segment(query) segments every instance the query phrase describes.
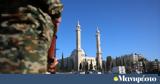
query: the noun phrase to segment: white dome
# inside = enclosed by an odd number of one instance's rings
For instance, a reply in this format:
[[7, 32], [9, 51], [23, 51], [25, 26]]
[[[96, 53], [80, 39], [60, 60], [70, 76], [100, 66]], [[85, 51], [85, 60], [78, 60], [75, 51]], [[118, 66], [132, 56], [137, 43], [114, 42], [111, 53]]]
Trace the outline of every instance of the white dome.
[[[78, 50], [74, 49], [71, 54], [71, 57], [78, 55], [77, 54], [76, 55], [77, 51]], [[84, 57], [85, 55], [85, 53], [83, 49], [79, 50], [79, 52], [81, 52]]]

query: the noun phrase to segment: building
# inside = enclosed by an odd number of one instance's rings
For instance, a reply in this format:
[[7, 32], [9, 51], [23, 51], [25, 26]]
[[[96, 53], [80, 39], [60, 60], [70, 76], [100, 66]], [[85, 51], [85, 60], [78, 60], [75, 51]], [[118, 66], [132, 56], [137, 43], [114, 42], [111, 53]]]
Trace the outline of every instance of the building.
[[125, 66], [116, 66], [118, 67], [113, 67], [112, 72], [112, 73], [117, 74], [126, 74]]
[[150, 69], [152, 73], [156, 73], [160, 72], [160, 63], [157, 58], [156, 60], [155, 58], [155, 61], [151, 61], [151, 65]]
[[142, 61], [144, 58], [145, 57], [141, 54], [133, 53], [132, 54], [128, 54], [120, 56], [121, 57], [116, 57], [112, 62], [113, 67], [120, 66], [125, 66], [126, 68], [126, 72], [129, 73], [135, 72], [138, 73], [142, 73], [144, 70], [143, 71], [144, 67]]
[[74, 69], [75, 71], [79, 71], [94, 70], [98, 70], [102, 69], [102, 52], [100, 44], [100, 32], [97, 26], [96, 37], [96, 46], [97, 50], [95, 58], [94, 56], [86, 56], [86, 54], [82, 47], [81, 46], [81, 27], [79, 23], [79, 20], [78, 23], [76, 26], [76, 49], [73, 50], [70, 56], [70, 57], [67, 58], [73, 61], [73, 64], [68, 64], [70, 65], [74, 65]]
[[140, 58], [141, 59], [145, 57], [141, 54], [134, 53], [130, 54], [127, 54], [120, 57], [123, 59], [125, 59], [133, 63], [135, 63], [139, 62]]

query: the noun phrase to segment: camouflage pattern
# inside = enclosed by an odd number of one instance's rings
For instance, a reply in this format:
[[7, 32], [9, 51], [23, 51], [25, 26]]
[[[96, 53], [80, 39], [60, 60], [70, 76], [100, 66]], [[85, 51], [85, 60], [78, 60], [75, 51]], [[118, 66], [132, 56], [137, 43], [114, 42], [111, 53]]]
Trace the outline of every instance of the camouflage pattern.
[[[46, 73], [47, 71], [47, 57], [48, 53], [47, 53], [51, 43], [52, 37], [54, 33], [53, 31], [55, 27], [52, 22], [51, 17], [40, 8], [36, 7], [32, 5], [29, 4], [25, 6], [19, 6], [10, 12], [5, 10], [6, 11], [1, 12], [0, 17], [0, 73], [20, 73], [24, 74], [29, 73]], [[48, 0], [47, 4], [51, 4], [51, 2], [58, 5], [59, 4], [61, 5], [60, 7], [52, 6], [53, 4], [51, 6], [48, 10], [56, 11], [53, 13], [53, 17], [56, 12], [61, 13], [62, 8], [61, 2], [57, 3], [53, 2], [59, 0]]]
[[63, 6], [59, 0], [48, 0], [47, 3], [49, 6], [48, 10], [50, 14], [54, 15], [57, 14], [61, 13], [63, 8]]

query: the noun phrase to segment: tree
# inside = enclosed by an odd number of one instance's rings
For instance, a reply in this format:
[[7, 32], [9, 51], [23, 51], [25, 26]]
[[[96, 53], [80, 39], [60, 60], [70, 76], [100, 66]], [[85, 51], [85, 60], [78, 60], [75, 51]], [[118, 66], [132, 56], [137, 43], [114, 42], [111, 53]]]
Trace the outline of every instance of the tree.
[[74, 70], [74, 62], [72, 58], [71, 61], [71, 69]]
[[88, 63], [86, 63], [85, 67], [85, 71], [88, 71]]
[[70, 71], [69, 59], [70, 58], [67, 58], [66, 67], [66, 71]]
[[88, 63], [86, 59], [85, 60], [85, 64], [84, 62], [85, 66], [84, 64], [85, 70], [86, 71], [88, 71]]
[[106, 58], [106, 69], [107, 73], [109, 71], [111, 71], [112, 63], [112, 58], [113, 57], [109, 56]]
[[116, 66], [119, 66], [118, 58], [117, 56], [115, 60], [116, 62]]
[[106, 70], [106, 61], [102, 61], [102, 71], [105, 72]]
[[123, 60], [123, 66], [126, 66], [126, 61], [124, 57]]
[[64, 71], [64, 61], [63, 52], [62, 54], [61, 65], [61, 69], [60, 67], [61, 71]]
[[60, 66], [60, 65], [59, 63], [56, 67], [56, 71], [58, 72], [61, 71]]
[[155, 59], [155, 62], [158, 62], [158, 59]]
[[123, 59], [121, 57], [119, 60], [119, 66], [123, 66]]
[[93, 64], [91, 59], [90, 70], [93, 70]]
[[80, 62], [79, 70], [82, 70], [82, 64]]

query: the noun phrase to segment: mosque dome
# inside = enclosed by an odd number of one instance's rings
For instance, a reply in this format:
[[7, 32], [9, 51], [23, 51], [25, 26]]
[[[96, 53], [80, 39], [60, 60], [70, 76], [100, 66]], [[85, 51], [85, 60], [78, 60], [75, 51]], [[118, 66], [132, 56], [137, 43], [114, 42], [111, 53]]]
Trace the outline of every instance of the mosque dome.
[[[71, 54], [71, 57], [73, 57], [77, 55], [77, 53], [76, 55], [77, 51], [78, 50], [74, 49]], [[85, 53], [83, 49], [80, 49], [79, 52], [81, 52], [83, 58], [84, 56], [85, 58]]]

